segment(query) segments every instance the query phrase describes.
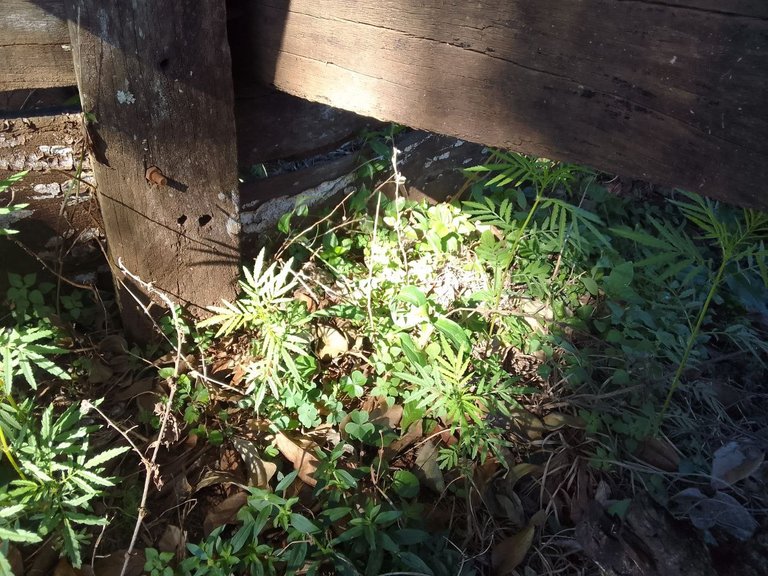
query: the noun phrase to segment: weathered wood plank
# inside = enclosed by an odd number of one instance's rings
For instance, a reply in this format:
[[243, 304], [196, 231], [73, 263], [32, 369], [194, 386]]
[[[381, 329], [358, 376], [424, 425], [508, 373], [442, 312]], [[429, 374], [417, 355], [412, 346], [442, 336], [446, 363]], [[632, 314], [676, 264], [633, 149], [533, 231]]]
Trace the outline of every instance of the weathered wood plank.
[[[94, 118], [88, 129], [93, 145], [93, 162], [112, 266], [121, 257], [127, 268], [198, 312], [223, 298], [234, 298], [239, 269], [239, 229], [234, 104], [223, 0], [181, 0], [174, 2], [104, 2], [100, 0], [67, 0], [71, 36], [83, 110]], [[146, 170], [156, 165], [167, 178], [167, 185], [150, 184], [145, 178]], [[130, 329], [132, 319], [123, 313]]]
[[75, 81], [67, 23], [63, 16], [64, 10], [63, 0], [3, 0], [0, 9], [0, 92], [22, 88], [43, 88], [74, 85]]
[[589, 164], [606, 171], [682, 187], [737, 203], [768, 208], [768, 197], [762, 185], [768, 178], [768, 56], [768, 9], [765, 2], [745, 0], [679, 0], [665, 3], [636, 0], [584, 0], [569, 2], [513, 0], [427, 0], [418, 3], [384, 0], [258, 0], [246, 14], [255, 43], [251, 73], [289, 93], [364, 114], [499, 147]]
[[[244, 169], [256, 164], [278, 159], [300, 158], [323, 153], [334, 149], [341, 143], [351, 139], [368, 124], [371, 120], [346, 111], [298, 98], [261, 85], [258, 89], [250, 89], [236, 94], [235, 110], [239, 164]], [[233, 60], [238, 57], [233, 53]]]

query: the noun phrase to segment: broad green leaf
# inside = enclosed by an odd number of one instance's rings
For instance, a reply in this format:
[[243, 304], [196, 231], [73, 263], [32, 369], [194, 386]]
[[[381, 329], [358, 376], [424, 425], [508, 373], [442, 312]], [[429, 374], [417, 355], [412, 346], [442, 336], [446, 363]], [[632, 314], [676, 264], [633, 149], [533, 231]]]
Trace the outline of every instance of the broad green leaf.
[[405, 285], [400, 291], [397, 298], [402, 301], [410, 304], [414, 306], [425, 306], [427, 303], [427, 299], [424, 293], [418, 287], [411, 285]]
[[388, 524], [393, 522], [398, 519], [402, 516], [402, 511], [396, 510], [392, 510], [383, 512], [377, 515], [375, 521], [376, 524]]
[[329, 508], [322, 511], [320, 515], [327, 517], [330, 522], [334, 523], [346, 516], [351, 512], [351, 507], [336, 507], [334, 508]]
[[598, 286], [596, 282], [592, 277], [586, 276], [582, 276], [581, 280], [587, 290], [592, 296], [596, 296], [599, 294], [599, 290]]
[[301, 515], [296, 513], [292, 513], [290, 517], [290, 524], [300, 532], [304, 534], [313, 534], [319, 532], [320, 528], [313, 523], [308, 519]]
[[444, 336], [448, 338], [457, 350], [461, 350], [470, 351], [472, 348], [471, 342], [464, 331], [458, 323], [444, 316], [440, 316], [434, 321], [435, 326]]

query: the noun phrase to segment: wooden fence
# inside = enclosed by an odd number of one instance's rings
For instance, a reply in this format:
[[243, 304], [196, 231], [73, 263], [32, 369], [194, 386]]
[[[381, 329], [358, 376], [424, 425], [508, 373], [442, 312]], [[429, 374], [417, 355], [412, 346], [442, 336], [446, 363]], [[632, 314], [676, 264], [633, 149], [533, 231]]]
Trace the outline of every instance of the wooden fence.
[[[188, 304], [201, 306], [234, 294], [238, 254], [237, 157], [246, 161], [253, 148], [268, 148], [264, 134], [279, 140], [284, 132], [330, 143], [360, 124], [355, 115], [319, 108], [301, 100], [264, 98], [263, 86], [344, 110], [489, 145], [590, 165], [607, 172], [677, 186], [746, 206], [768, 208], [768, 106], [768, 3], [763, 0], [430, 0], [236, 0], [195, 0], [122, 2], [102, 0], [4, 0], [0, 26], [0, 91], [79, 84], [83, 108], [96, 121], [88, 123], [111, 256]], [[155, 166], [167, 177], [164, 186], [146, 180], [147, 168]]]

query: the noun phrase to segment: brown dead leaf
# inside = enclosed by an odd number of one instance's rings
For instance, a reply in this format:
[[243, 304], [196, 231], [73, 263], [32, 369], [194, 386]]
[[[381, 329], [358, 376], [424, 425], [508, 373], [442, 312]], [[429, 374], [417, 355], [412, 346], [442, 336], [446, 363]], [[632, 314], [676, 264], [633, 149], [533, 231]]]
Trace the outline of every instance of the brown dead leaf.
[[311, 452], [301, 447], [282, 433], [278, 432], [275, 436], [275, 444], [278, 449], [293, 465], [298, 472], [298, 477], [304, 482], [312, 487], [316, 486], [317, 482], [313, 476], [318, 466], [318, 460]]
[[240, 509], [247, 504], [248, 493], [244, 491], [240, 491], [229, 497], [208, 511], [204, 520], [203, 527], [205, 535], [208, 536], [217, 527], [227, 524], [234, 523], [237, 514]]
[[560, 412], [554, 411], [547, 414], [543, 419], [544, 426], [549, 430], [556, 430], [566, 426], [579, 429], [583, 429], [587, 426], [583, 419], [575, 415], [567, 414]]
[[765, 453], [756, 446], [744, 444], [735, 441], [731, 441], [720, 448], [715, 452], [712, 467], [712, 479], [711, 483], [714, 488], [721, 489], [734, 484], [754, 474], [761, 466], [765, 459]]
[[308, 312], [313, 313], [317, 308], [317, 304], [313, 298], [303, 289], [297, 289], [293, 294], [295, 299], [305, 303]]
[[437, 459], [438, 453], [438, 448], [436, 443], [432, 440], [428, 440], [417, 450], [415, 463], [416, 467], [415, 471], [424, 481], [427, 486], [436, 492], [441, 493], [445, 490], [445, 481], [442, 472], [439, 467]]
[[385, 427], [391, 430], [395, 429], [402, 418], [403, 408], [401, 405], [395, 404], [389, 407], [386, 398], [382, 396], [376, 397], [368, 397], [361, 408], [369, 414], [369, 421], [375, 425]]
[[119, 402], [132, 399], [149, 392], [154, 388], [154, 378], [150, 377], [144, 378], [133, 380], [126, 386], [119, 390], [111, 396], [111, 399]]
[[94, 359], [91, 363], [88, 376], [88, 382], [91, 384], [101, 384], [108, 381], [114, 375], [113, 369], [99, 359]]
[[326, 325], [319, 325], [315, 327], [315, 333], [316, 341], [315, 346], [317, 355], [321, 360], [326, 361], [331, 360], [348, 352], [349, 348], [349, 343], [347, 337], [341, 331], [334, 327]]
[[[120, 574], [125, 560], [125, 554], [126, 550], [119, 550], [103, 558], [97, 558], [94, 564], [93, 571], [94, 576], [114, 576]], [[143, 551], [135, 550], [131, 555], [125, 574], [128, 576], [141, 576], [144, 572], [143, 568], [146, 561]]]
[[528, 475], [539, 475], [543, 470], [542, 466], [525, 462], [516, 465], [511, 468], [507, 476], [508, 482], [512, 488], [517, 484], [518, 481]]
[[639, 444], [636, 455], [639, 459], [656, 468], [669, 472], [678, 472], [680, 461], [679, 455], [671, 444], [665, 440], [653, 437], [648, 437]]
[[59, 551], [49, 542], [41, 547], [37, 552], [32, 561], [32, 566], [28, 568], [26, 576], [50, 576], [59, 559]]
[[535, 531], [535, 526], [530, 523], [524, 529], [498, 543], [493, 549], [492, 556], [492, 562], [495, 576], [505, 576], [515, 570], [524, 560], [532, 544]]
[[8, 545], [7, 559], [10, 565], [13, 576], [24, 576], [24, 564], [21, 552], [19, 550], [13, 543]]
[[248, 472], [248, 484], [262, 489], [267, 489], [271, 479], [277, 471], [277, 467], [275, 463], [262, 460], [259, 455], [257, 446], [251, 441], [243, 438], [233, 437], [232, 442], [238, 452], [246, 465]]
[[409, 447], [421, 438], [423, 437], [423, 428], [422, 421], [418, 420], [409, 426], [409, 427], [405, 434], [393, 442], [388, 448], [393, 454], [397, 454]]
[[511, 423], [513, 427], [518, 429], [521, 434], [531, 440], [536, 440], [541, 439], [543, 433], [546, 429], [543, 423], [538, 417], [524, 409], [518, 409], [510, 410]]
[[158, 549], [162, 552], [172, 552], [178, 556], [184, 552], [186, 543], [186, 535], [184, 531], [177, 526], [169, 524], [166, 527], [161, 537], [158, 542]]
[[220, 470], [212, 470], [207, 472], [206, 472], [202, 479], [195, 485], [193, 492], [197, 492], [207, 487], [222, 484], [233, 484], [245, 488], [240, 477], [232, 473]]
[[82, 570], [76, 569], [72, 567], [68, 560], [64, 558], [60, 558], [55, 567], [53, 574], [53, 576], [83, 576]]

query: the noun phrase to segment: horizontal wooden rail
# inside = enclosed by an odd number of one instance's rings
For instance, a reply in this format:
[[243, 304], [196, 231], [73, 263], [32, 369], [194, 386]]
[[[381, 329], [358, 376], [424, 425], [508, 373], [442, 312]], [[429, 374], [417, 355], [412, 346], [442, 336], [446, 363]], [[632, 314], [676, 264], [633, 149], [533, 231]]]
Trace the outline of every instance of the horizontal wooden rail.
[[669, 2], [638, 0], [420, 0], [259, 0], [252, 2], [240, 1], [249, 34], [231, 38], [236, 77], [251, 75], [288, 93], [382, 119], [500, 147], [591, 165], [605, 171], [685, 188], [744, 205], [768, 208], [768, 105], [768, 3], [763, 0], [676, 0]]
[[[591, 165], [604, 171], [677, 186], [736, 203], [768, 209], [768, 106], [768, 3], [763, 0], [484, 0], [471, 3], [459, 0], [230, 0], [230, 35], [236, 87], [256, 80], [297, 96], [374, 117], [490, 145]], [[5, 0], [0, 25], [0, 90], [59, 85], [74, 82], [59, 6], [62, 0]], [[40, 56], [58, 49], [67, 57]]]
[[0, 4], [0, 92], [26, 88], [47, 88], [63, 86], [72, 86], [76, 84], [68, 26], [64, 14], [64, 0], [3, 0]]

